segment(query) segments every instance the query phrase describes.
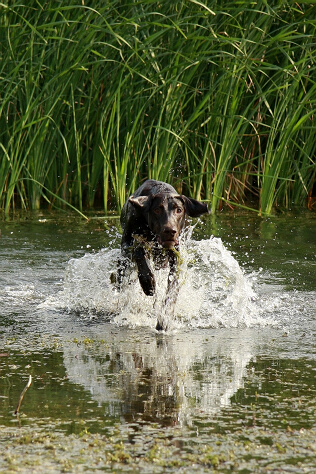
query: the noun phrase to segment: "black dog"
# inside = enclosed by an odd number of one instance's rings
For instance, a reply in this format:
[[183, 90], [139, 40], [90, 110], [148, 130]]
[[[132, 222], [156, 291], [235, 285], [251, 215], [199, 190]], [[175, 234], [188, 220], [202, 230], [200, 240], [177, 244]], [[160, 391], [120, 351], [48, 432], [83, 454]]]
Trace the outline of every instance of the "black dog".
[[[170, 271], [168, 279], [168, 287], [165, 305], [169, 311], [173, 313], [178, 291], [178, 281], [177, 277], [179, 236], [185, 224], [185, 216], [197, 217], [209, 211], [206, 204], [179, 194], [170, 184], [153, 180], [147, 180], [128, 198], [123, 207], [121, 215], [121, 223], [123, 231], [121, 246], [121, 251], [124, 258], [120, 261], [117, 278], [118, 287], [121, 286], [127, 265], [131, 260], [136, 262], [140, 285], [146, 295], [151, 296], [155, 294], [155, 279], [149, 264], [149, 258], [153, 260], [156, 269], [164, 267], [169, 263]], [[157, 320], [156, 330], [166, 330], [167, 326], [162, 317]]]

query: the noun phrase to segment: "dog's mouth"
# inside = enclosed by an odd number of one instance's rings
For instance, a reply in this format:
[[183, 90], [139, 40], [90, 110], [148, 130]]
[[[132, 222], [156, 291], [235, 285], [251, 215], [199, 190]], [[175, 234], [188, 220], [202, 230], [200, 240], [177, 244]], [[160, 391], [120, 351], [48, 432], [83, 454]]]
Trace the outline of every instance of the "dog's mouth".
[[162, 246], [164, 248], [170, 249], [175, 247], [175, 246], [179, 244], [178, 239], [162, 240], [160, 237], [159, 242]]

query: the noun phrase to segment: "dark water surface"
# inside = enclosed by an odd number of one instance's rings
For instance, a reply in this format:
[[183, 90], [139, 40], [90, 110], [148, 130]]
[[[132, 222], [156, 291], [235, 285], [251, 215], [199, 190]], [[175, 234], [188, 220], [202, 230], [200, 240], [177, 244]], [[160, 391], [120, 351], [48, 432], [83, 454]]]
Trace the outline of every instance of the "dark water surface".
[[[115, 269], [120, 237], [117, 219], [108, 220], [95, 214], [88, 223], [74, 216], [47, 212], [17, 216], [1, 222], [0, 255], [0, 472], [7, 472], [211, 472], [316, 472], [316, 214], [304, 212], [262, 219], [250, 214], [225, 213], [199, 221], [186, 235], [181, 246], [183, 261], [180, 279], [181, 288], [175, 319], [169, 321], [170, 331], [161, 335], [154, 330], [157, 314], [163, 310], [166, 273], [156, 274], [159, 290], [155, 299], [142, 295], [134, 271], [120, 295], [110, 284], [110, 274]], [[30, 376], [33, 383], [25, 394], [18, 416], [14, 414], [20, 395]]]

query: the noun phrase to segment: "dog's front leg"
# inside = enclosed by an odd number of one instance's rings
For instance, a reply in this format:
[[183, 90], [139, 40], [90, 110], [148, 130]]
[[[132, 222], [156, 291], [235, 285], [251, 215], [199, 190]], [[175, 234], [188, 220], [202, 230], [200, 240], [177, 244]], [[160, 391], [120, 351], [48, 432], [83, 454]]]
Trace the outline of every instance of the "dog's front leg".
[[126, 271], [131, 262], [130, 263], [130, 259], [127, 258], [129, 257], [123, 257], [118, 260], [118, 265], [116, 279], [116, 288], [119, 290], [121, 290], [123, 281], [126, 273]]
[[144, 292], [147, 296], [153, 296], [155, 292], [155, 281], [154, 276], [149, 266], [146, 256], [145, 250], [141, 245], [135, 248], [133, 256], [137, 266], [139, 282]]
[[178, 253], [176, 250], [170, 249], [168, 252], [168, 258], [169, 262], [170, 270], [168, 277], [168, 281], [167, 292], [164, 304], [164, 308], [162, 314], [158, 317], [156, 326], [156, 330], [167, 330], [168, 326], [168, 321], [170, 317], [173, 317], [175, 309], [175, 305], [178, 297], [179, 289], [178, 273], [179, 269]]
[[132, 247], [131, 244], [125, 243], [121, 245], [121, 254], [118, 260], [117, 270], [116, 272], [112, 272], [110, 276], [110, 280], [115, 286], [113, 287], [119, 291], [120, 291], [122, 287], [123, 281], [125, 277], [127, 269], [131, 264], [132, 255], [131, 250]]

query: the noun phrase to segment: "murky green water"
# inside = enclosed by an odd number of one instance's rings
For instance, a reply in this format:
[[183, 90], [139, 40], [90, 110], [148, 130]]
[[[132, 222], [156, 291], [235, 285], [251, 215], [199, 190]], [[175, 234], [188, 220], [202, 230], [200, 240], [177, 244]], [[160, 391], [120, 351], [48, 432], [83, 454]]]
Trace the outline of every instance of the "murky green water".
[[[117, 220], [107, 221], [98, 215], [86, 223], [72, 216], [54, 213], [39, 213], [1, 222], [0, 255], [0, 472], [7, 472], [211, 472], [316, 472], [316, 215], [311, 213], [289, 214], [263, 220], [248, 214], [220, 214], [217, 218], [210, 217], [198, 224], [182, 245], [183, 261], [180, 297], [169, 334], [159, 334], [154, 331], [157, 312], [162, 311], [165, 274], [157, 275], [160, 290], [155, 301], [142, 295], [134, 274], [120, 295], [114, 291], [108, 279], [118, 257], [119, 237], [116, 227]], [[34, 380], [25, 394], [18, 417], [13, 413], [30, 375]]]

